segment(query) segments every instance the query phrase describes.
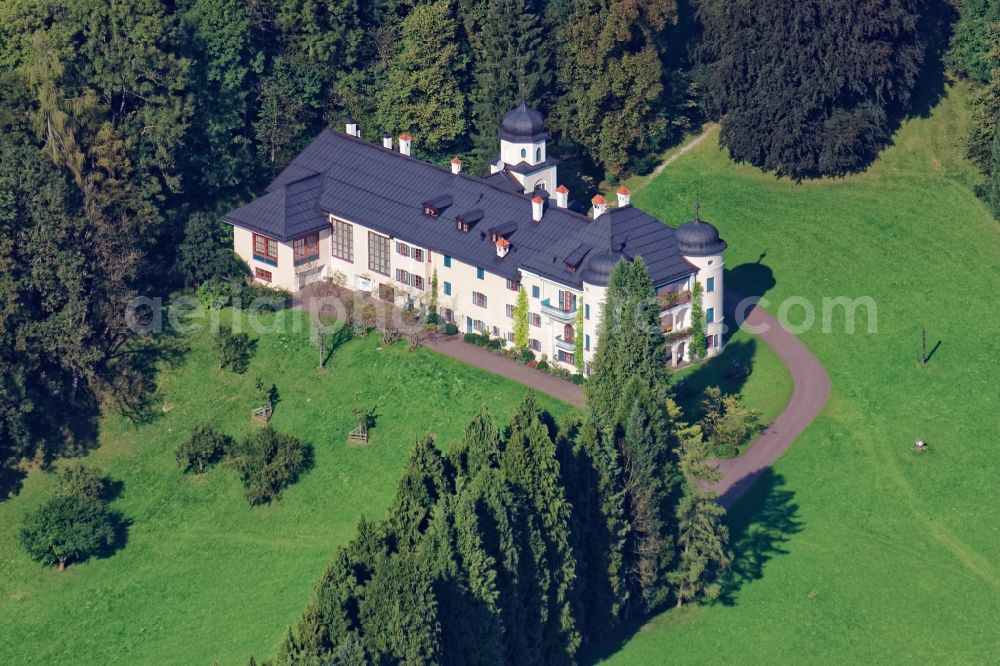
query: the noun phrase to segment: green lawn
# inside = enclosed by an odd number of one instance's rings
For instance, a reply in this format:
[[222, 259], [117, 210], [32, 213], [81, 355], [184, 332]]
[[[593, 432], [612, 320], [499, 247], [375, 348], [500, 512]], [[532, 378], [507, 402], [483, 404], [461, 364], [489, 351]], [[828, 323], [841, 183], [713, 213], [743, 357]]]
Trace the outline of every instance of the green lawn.
[[[738, 330], [731, 337], [723, 354], [684, 368], [674, 373], [674, 385], [684, 379], [686, 383], [685, 397], [679, 400], [685, 419], [691, 421], [698, 420], [704, 415], [700, 405], [704, 389], [711, 386], [719, 387], [726, 394], [741, 393], [743, 404], [757, 412], [762, 426], [768, 425], [783, 410], [791, 395], [792, 385], [789, 371], [775, 353], [757, 337], [744, 330]], [[733, 359], [751, 370], [751, 374], [744, 378], [734, 378], [729, 373]]]
[[[125, 485], [114, 506], [131, 521], [127, 545], [109, 558], [73, 565], [61, 574], [28, 560], [16, 538], [22, 513], [47, 498], [54, 481], [52, 475], [33, 470], [19, 496], [0, 504], [0, 663], [177, 664], [244, 664], [250, 654], [272, 656], [288, 624], [296, 621], [333, 550], [352, 536], [359, 516], [383, 517], [412, 443], [429, 431], [447, 448], [481, 405], [506, 418], [526, 392], [522, 386], [458, 363], [428, 350], [407, 351], [404, 344], [383, 350], [376, 335], [350, 342], [334, 353], [325, 373], [316, 372], [317, 353], [305, 334], [291, 332], [297, 313], [280, 314], [288, 332], [262, 335], [249, 371], [243, 376], [217, 371], [207, 331], [183, 339], [191, 348], [179, 365], [161, 372], [157, 397], [158, 419], [138, 428], [118, 417], [108, 416], [101, 422], [100, 447], [87, 457]], [[210, 422], [237, 436], [248, 431], [255, 376], [276, 384], [281, 396], [272, 424], [314, 444], [316, 465], [273, 506], [249, 508], [234, 472], [218, 467], [201, 476], [181, 475], [172, 451], [195, 423]], [[376, 424], [369, 447], [349, 447], [346, 442], [355, 401], [376, 409]], [[541, 404], [560, 417], [571, 408], [541, 395]]]
[[[847, 178], [795, 184], [730, 162], [713, 137], [647, 183], [630, 183], [635, 203], [675, 225], [689, 218], [696, 196], [700, 196], [704, 218], [716, 224], [729, 244], [727, 285], [748, 293], [765, 292], [775, 314], [784, 298], [804, 297], [820, 312], [823, 296], [873, 297], [877, 304], [877, 333], [868, 335], [863, 318], [855, 334], [846, 334], [842, 313], [833, 319], [831, 333], [818, 326], [800, 336], [827, 368], [834, 388], [826, 410], [732, 514], [738, 565], [720, 604], [666, 612], [639, 629], [625, 645], [607, 646], [598, 653], [613, 663], [640, 664], [673, 661], [704, 663], [984, 663], [1000, 661], [1000, 486], [997, 481], [1000, 390], [996, 381], [1000, 363], [1000, 226], [971, 192], [978, 176], [961, 156], [961, 144], [969, 119], [966, 87], [959, 85], [927, 117], [907, 121], [893, 145], [867, 173]], [[926, 326], [929, 348], [939, 345], [925, 368], [917, 363], [920, 325]], [[931, 451], [919, 455], [910, 449], [918, 436], [927, 440]]]

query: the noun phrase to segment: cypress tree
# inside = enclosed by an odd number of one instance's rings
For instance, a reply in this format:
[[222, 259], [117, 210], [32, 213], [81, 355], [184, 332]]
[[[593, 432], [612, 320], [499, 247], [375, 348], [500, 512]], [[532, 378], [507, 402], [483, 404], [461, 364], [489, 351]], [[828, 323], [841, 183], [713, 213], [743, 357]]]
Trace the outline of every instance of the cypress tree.
[[705, 446], [699, 433], [688, 432], [684, 439], [679, 465], [684, 478], [683, 493], [677, 507], [677, 545], [680, 551], [676, 568], [668, 577], [676, 589], [677, 607], [701, 595], [712, 600], [718, 596], [719, 588], [716, 578], [721, 570], [729, 567], [733, 558], [728, 549], [728, 529], [724, 522], [725, 510], [718, 502], [713, 487], [722, 476], [717, 468], [708, 461]]
[[603, 310], [597, 350], [592, 364], [591, 375], [586, 387], [587, 399], [599, 427], [609, 432], [625, 421], [632, 406], [621, 402], [624, 387], [634, 378], [649, 388], [654, 401], [662, 403], [669, 393], [669, 376], [666, 345], [659, 326], [659, 314], [651, 281], [645, 264], [639, 256], [631, 262], [621, 260], [615, 267], [610, 278]]
[[696, 279], [692, 291], [692, 297], [690, 313], [691, 322], [690, 329], [690, 355], [693, 360], [699, 360], [704, 359], [707, 353], [706, 328], [707, 324], [703, 304], [703, 290], [700, 283]]
[[514, 345], [519, 349], [526, 349], [529, 344], [529, 324], [528, 320], [529, 312], [529, 303], [527, 293], [522, 285], [519, 289], [517, 298], [513, 313], [514, 325], [513, 323]]
[[540, 650], [546, 664], [570, 660], [580, 641], [573, 610], [576, 567], [569, 528], [570, 506], [565, 497], [555, 444], [547, 427], [541, 420], [542, 414], [533, 393], [529, 392], [513, 417], [502, 466], [506, 480], [525, 501], [524, 505], [530, 517], [527, 522], [530, 529], [541, 530], [529, 536], [536, 563], [536, 577], [529, 586], [529, 593], [538, 595], [539, 622], [542, 629]]
[[437, 602], [433, 593], [431, 577], [414, 553], [395, 555], [381, 562], [358, 601], [358, 610], [363, 628], [361, 639], [367, 652], [375, 663], [427, 664], [440, 661], [440, 627]]

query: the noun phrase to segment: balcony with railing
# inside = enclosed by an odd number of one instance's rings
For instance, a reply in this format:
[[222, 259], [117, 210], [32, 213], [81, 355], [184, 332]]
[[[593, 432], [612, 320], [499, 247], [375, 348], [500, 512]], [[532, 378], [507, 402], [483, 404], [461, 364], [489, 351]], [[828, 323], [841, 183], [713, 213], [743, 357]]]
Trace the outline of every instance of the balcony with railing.
[[657, 301], [660, 312], [664, 312], [687, 304], [691, 302], [692, 295], [690, 291], [673, 291], [664, 293], [657, 296]]
[[555, 341], [555, 346], [559, 349], [572, 353], [576, 351], [575, 339], [567, 339], [562, 336], [556, 336]]
[[553, 305], [550, 303], [550, 299], [546, 299], [541, 302], [542, 309], [542, 313], [551, 318], [561, 321], [567, 322], [575, 319], [577, 307], [568, 308], [567, 310], [565, 306]]

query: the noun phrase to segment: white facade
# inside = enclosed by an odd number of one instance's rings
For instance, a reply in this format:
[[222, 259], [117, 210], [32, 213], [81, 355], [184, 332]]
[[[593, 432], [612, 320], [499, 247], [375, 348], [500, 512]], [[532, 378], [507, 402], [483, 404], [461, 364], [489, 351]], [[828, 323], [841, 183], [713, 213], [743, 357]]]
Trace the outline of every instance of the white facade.
[[[484, 332], [512, 343], [514, 323], [512, 314], [520, 289], [525, 289], [529, 304], [529, 345], [536, 354], [576, 372], [587, 373], [596, 351], [600, 321], [607, 288], [585, 282], [579, 288], [521, 269], [518, 282], [427, 248], [378, 232], [357, 221], [328, 215], [329, 227], [286, 243], [271, 240], [238, 226], [234, 227], [234, 249], [250, 267], [255, 280], [294, 292], [319, 278], [332, 279], [351, 289], [368, 292], [401, 307], [427, 308], [430, 304], [433, 276], [438, 280], [437, 312], [447, 321], [455, 323], [461, 333]], [[685, 258], [697, 271], [671, 284], [656, 285], [662, 331], [668, 337], [672, 364], [690, 361], [690, 338], [683, 333], [691, 326], [691, 293], [694, 279], [702, 286], [708, 355], [721, 353], [723, 340], [723, 255], [718, 255]], [[556, 195], [557, 206], [566, 207], [566, 190], [557, 188], [556, 164], [546, 162], [546, 140], [520, 142], [502, 139], [499, 163], [491, 166], [493, 172], [504, 170], [516, 177], [528, 192], [540, 187]], [[602, 196], [594, 197], [595, 215], [607, 209], [608, 202]], [[535, 222], [543, 217], [542, 199], [532, 200]], [[618, 190], [619, 206], [629, 205], [629, 190]], [[400, 135], [400, 152], [408, 154], [410, 136]], [[575, 358], [578, 338], [582, 337], [583, 359]], [[453, 160], [452, 173], [460, 173], [461, 162]], [[578, 326], [578, 313], [582, 315], [582, 326]], [[391, 136], [386, 147], [391, 151]]]

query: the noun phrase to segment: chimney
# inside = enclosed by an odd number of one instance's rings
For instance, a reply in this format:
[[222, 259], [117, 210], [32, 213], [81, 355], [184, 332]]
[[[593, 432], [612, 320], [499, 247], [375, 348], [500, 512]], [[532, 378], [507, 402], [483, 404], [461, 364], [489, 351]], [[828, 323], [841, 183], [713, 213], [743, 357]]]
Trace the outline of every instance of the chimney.
[[390, 132], [384, 132], [382, 137], [383, 147], [387, 149], [391, 150], [393, 145], [393, 138]]
[[404, 133], [399, 136], [399, 151], [401, 154], [409, 156], [412, 138], [408, 133]]
[[360, 136], [360, 131], [359, 131], [357, 122], [352, 117], [348, 117], [345, 124], [345, 131], [348, 135], [358, 137], [356, 136]]
[[461, 172], [462, 164], [462, 160], [457, 156], [451, 159], [451, 169], [452, 173], [456, 175]]
[[509, 251], [511, 244], [505, 238], [501, 237], [495, 242], [497, 256], [501, 258], [505, 257]]
[[620, 186], [617, 191], [618, 203], [618, 207], [622, 207], [626, 206], [630, 204], [630, 197], [631, 193], [629, 189], [623, 186]]
[[591, 199], [594, 210], [594, 219], [596, 219], [603, 214], [607, 212], [608, 202], [602, 195], [598, 194]]
[[531, 201], [532, 205], [532, 218], [535, 223], [539, 222], [542, 218], [544, 210], [544, 199], [539, 196], [535, 196]]
[[556, 190], [556, 202], [558, 207], [563, 208], [568, 208], [568, 198], [569, 190], [563, 185], [559, 185]]

